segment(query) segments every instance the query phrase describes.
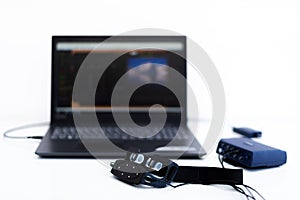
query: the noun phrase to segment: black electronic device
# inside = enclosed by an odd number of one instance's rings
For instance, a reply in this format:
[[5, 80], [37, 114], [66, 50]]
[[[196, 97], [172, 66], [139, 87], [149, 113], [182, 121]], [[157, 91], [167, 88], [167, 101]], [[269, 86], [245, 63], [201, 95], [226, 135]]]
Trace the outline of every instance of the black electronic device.
[[[111, 163], [111, 173], [119, 180], [134, 186], [141, 185], [145, 185], [157, 188], [163, 188], [167, 186], [170, 186], [174, 188], [188, 184], [205, 184], [203, 185], [218, 184], [229, 185], [248, 199], [256, 199], [254, 195], [255, 194], [259, 195], [263, 200], [265, 198], [255, 189], [243, 183], [243, 169], [226, 169], [221, 162], [223, 168], [211, 167], [185, 166], [179, 166], [174, 162], [167, 158], [152, 154], [132, 153], [128, 152], [124, 160], [117, 160]], [[173, 184], [176, 182], [180, 184], [175, 185]], [[244, 191], [243, 186], [248, 192]]]
[[259, 143], [247, 138], [229, 138], [227, 139], [221, 139], [218, 145], [217, 149], [217, 153], [223, 156], [225, 161], [242, 166], [248, 168], [254, 168], [273, 167], [282, 165], [286, 163], [287, 157], [286, 152], [279, 149], [275, 148]]
[[165, 187], [173, 182], [189, 183], [198, 184], [214, 184], [237, 185], [243, 185], [243, 171], [240, 169], [230, 169], [211, 167], [201, 167], [183, 166], [179, 166], [174, 162], [166, 158], [154, 155], [150, 155], [137, 153], [128, 153], [124, 160], [118, 160], [110, 164], [112, 165], [111, 173], [119, 179], [125, 182], [133, 185], [137, 185], [142, 184], [147, 185], [158, 188], [162, 188]]
[[[198, 158], [206, 154], [205, 151], [187, 126], [187, 106], [186, 77], [187, 73], [186, 58], [186, 36], [52, 36], [52, 72], [51, 117], [50, 128], [37, 149], [36, 154], [42, 157], [82, 157], [117, 158], [124, 157], [128, 149], [137, 149], [142, 152], [156, 152], [167, 157]], [[123, 96], [129, 94], [126, 88], [140, 84], [142, 85], [132, 94], [129, 105], [122, 103], [112, 105], [111, 97], [118, 81], [125, 74], [129, 75], [125, 79], [126, 84], [119, 85], [118, 96]], [[162, 105], [163, 109], [153, 109], [153, 117], [160, 117], [166, 115], [166, 122], [163, 128], [154, 123], [151, 127], [142, 128], [150, 123], [149, 108], [156, 104]], [[81, 74], [87, 75], [80, 86], [84, 88], [78, 93], [74, 94], [74, 86], [83, 64], [87, 71]], [[130, 117], [124, 117], [122, 128], [117, 124], [113, 116], [112, 109], [122, 118], [130, 106]], [[171, 73], [173, 69], [185, 78], [181, 80], [176, 79]], [[137, 73], [128, 73], [141, 65], [145, 66], [144, 71], [134, 71]], [[176, 95], [163, 84], [173, 85], [178, 94]], [[74, 116], [83, 120], [85, 124], [75, 125]], [[108, 67], [106, 61], [112, 58], [116, 58]], [[131, 118], [140, 128], [131, 126]], [[150, 84], [152, 80], [161, 84]], [[99, 74], [99, 70], [104, 72], [101, 77]], [[132, 131], [136, 137], [128, 134]], [[93, 123], [90, 118], [96, 118]], [[95, 94], [93, 91], [97, 85]], [[89, 102], [92, 98], [94, 103]]]

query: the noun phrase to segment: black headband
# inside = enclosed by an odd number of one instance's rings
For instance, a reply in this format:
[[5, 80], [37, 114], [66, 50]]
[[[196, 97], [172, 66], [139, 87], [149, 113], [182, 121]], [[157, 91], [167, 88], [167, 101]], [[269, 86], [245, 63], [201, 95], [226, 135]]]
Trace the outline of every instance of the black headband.
[[243, 173], [242, 169], [228, 169], [212, 167], [202, 167], [180, 166], [168, 159], [157, 156], [150, 156], [146, 154], [132, 153], [128, 153], [124, 160], [118, 160], [112, 164], [112, 168], [111, 173], [115, 175], [119, 179], [130, 184], [136, 185], [143, 184], [159, 188], [165, 187], [173, 182], [189, 183], [200, 184], [215, 184], [238, 185], [243, 185]]

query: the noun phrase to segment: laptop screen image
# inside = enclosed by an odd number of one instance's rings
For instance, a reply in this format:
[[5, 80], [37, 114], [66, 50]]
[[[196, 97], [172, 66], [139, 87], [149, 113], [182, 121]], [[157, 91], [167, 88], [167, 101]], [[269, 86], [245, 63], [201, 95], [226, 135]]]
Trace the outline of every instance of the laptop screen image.
[[[109, 115], [111, 112], [111, 103], [112, 93], [116, 84], [123, 75], [127, 72], [126, 81], [128, 85], [133, 85], [137, 84], [142, 85], [132, 94], [129, 105], [125, 105], [121, 103], [116, 105], [114, 109], [122, 112], [129, 106], [132, 113], [138, 113], [140, 116], [147, 113], [150, 106], [157, 104], [163, 106], [165, 110], [173, 116], [179, 115], [185, 112], [186, 105], [179, 105], [179, 100], [171, 90], [163, 86], [166, 84], [174, 84], [181, 95], [181, 102], [186, 102], [186, 83], [174, 79], [169, 71], [169, 67], [176, 70], [185, 77], [186, 75], [186, 66], [185, 53], [186, 49], [184, 36], [116, 36], [113, 41], [109, 41], [104, 47], [98, 46], [109, 37], [104, 37], [98, 36], [94, 37], [88, 36], [73, 37], [53, 36], [53, 73], [52, 81], [54, 81], [52, 93], [52, 120], [69, 120], [73, 112], [83, 113], [96, 112], [103, 115]], [[98, 57], [98, 60], [106, 59], [120, 54], [121, 51], [122, 55], [113, 61], [106, 69], [102, 77], [98, 77], [95, 73], [97, 67], [105, 67], [99, 63], [91, 64], [87, 67], [89, 71], [85, 87], [88, 89], [93, 87], [88, 84], [94, 80], [99, 80], [95, 96], [87, 97], [91, 91], [84, 91], [80, 95], [85, 97], [76, 96], [72, 96], [73, 86], [79, 69], [87, 56], [91, 54]], [[85, 99], [88, 98], [95, 98], [95, 105], [90, 105]], [[127, 92], [125, 86], [124, 90], [120, 89], [119, 95], [121, 96]], [[151, 45], [152, 49], [138, 49], [138, 47], [147, 46]], [[159, 84], [145, 84], [150, 81]], [[131, 70], [139, 66], [144, 66], [136, 70]], [[157, 113], [162, 112], [158, 108]]]

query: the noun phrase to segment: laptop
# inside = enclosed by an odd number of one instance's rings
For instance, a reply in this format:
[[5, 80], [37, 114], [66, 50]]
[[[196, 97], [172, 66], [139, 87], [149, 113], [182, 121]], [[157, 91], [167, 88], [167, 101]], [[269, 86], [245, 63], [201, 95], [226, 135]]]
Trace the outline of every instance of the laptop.
[[[51, 120], [49, 129], [39, 145], [35, 153], [41, 157], [57, 157], [72, 158], [76, 157], [115, 158], [124, 157], [128, 151], [135, 152], [149, 152], [172, 158], [199, 158], [206, 153], [187, 125], [187, 90], [186, 77], [187, 73], [186, 54], [186, 36], [181, 36], [52, 36]], [[76, 82], [83, 68], [86, 78], [80, 83]], [[81, 91], [76, 93], [74, 88], [76, 84], [82, 87]], [[167, 86], [171, 85], [177, 92], [176, 96]], [[118, 100], [130, 95], [129, 102]], [[184, 78], [176, 78], [176, 72]], [[110, 58], [113, 58], [113, 62], [107, 63]], [[128, 94], [133, 87], [132, 94]], [[121, 78], [123, 83], [119, 84]]]

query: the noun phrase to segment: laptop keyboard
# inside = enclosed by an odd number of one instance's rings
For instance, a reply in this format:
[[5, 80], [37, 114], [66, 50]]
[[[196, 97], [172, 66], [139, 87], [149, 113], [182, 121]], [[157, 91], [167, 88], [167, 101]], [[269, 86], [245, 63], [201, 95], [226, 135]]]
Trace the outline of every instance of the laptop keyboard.
[[[102, 129], [94, 127], [84, 127], [80, 128], [70, 127], [55, 127], [51, 134], [51, 139], [56, 140], [67, 140], [90, 139], [107, 139], [105, 138], [116, 140], [134, 140], [139, 139], [141, 140], [146, 139], [150, 139], [146, 137], [151, 136], [154, 132], [158, 132], [157, 128], [148, 129], [142, 132], [138, 133], [139, 129], [134, 128], [130, 127], [122, 128], [128, 133], [133, 133], [138, 134], [142, 138], [132, 136], [123, 132], [120, 128], [112, 126], [108, 126], [106, 127], [102, 127]], [[151, 138], [155, 140], [172, 140], [178, 133], [178, 139], [188, 139], [188, 134], [182, 130], [178, 132], [177, 128], [173, 127], [165, 127], [158, 133]], [[81, 135], [79, 137], [78, 131]]]

